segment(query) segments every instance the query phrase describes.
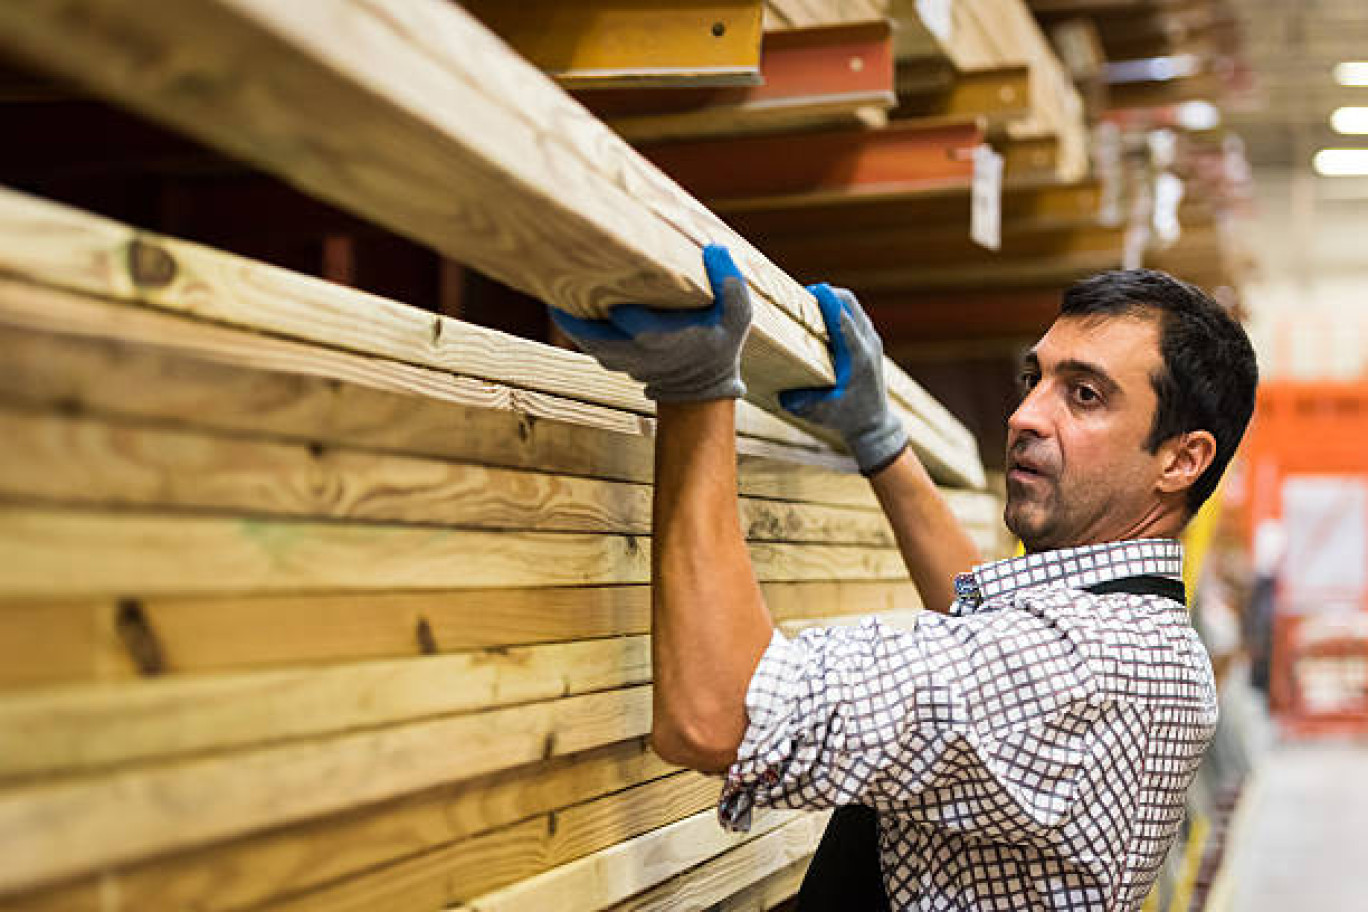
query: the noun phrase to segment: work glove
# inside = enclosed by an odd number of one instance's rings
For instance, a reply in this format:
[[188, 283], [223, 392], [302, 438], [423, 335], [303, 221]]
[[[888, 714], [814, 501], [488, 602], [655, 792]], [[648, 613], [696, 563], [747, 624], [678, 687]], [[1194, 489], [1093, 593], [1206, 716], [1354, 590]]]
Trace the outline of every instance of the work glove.
[[752, 310], [745, 282], [725, 246], [708, 245], [702, 253], [714, 300], [712, 307], [689, 310], [663, 310], [641, 305], [620, 305], [612, 309], [607, 320], [588, 320], [551, 307], [551, 315], [556, 325], [605, 368], [626, 373], [645, 386], [645, 396], [659, 402], [688, 402], [742, 397], [747, 390], [740, 376], [741, 350], [750, 326]]
[[908, 445], [909, 437], [901, 421], [889, 407], [883, 371], [883, 349], [881, 339], [852, 292], [820, 284], [807, 287], [817, 300], [826, 326], [836, 382], [832, 387], [787, 390], [780, 393], [780, 403], [791, 414], [839, 432], [863, 475], [872, 475], [889, 465]]

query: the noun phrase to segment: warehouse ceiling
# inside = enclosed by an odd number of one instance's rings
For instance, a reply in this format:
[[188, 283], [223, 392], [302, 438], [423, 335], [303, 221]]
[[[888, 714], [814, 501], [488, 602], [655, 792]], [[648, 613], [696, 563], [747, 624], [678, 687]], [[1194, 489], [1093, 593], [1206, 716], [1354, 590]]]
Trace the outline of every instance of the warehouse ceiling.
[[1368, 3], [1363, 0], [1229, 0], [1240, 22], [1246, 55], [1253, 72], [1252, 91], [1228, 117], [1228, 123], [1246, 139], [1250, 161], [1257, 166], [1309, 166], [1315, 151], [1328, 146], [1368, 147], [1368, 137], [1340, 137], [1330, 128], [1330, 115], [1339, 106], [1368, 104], [1368, 87], [1340, 87], [1333, 76], [1336, 63], [1368, 59]]

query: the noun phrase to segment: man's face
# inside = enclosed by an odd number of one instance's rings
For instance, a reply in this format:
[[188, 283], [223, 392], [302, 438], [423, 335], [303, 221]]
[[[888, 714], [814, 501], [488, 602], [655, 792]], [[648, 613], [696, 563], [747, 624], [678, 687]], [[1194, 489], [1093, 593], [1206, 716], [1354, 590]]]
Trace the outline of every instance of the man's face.
[[1155, 485], [1160, 473], [1160, 455], [1147, 452], [1146, 444], [1158, 402], [1151, 378], [1161, 369], [1159, 322], [1145, 317], [1104, 317], [1060, 317], [1025, 359], [1022, 374], [1023, 399], [1008, 423], [1005, 523], [1030, 552], [1131, 538], [1150, 524], [1162, 509]]

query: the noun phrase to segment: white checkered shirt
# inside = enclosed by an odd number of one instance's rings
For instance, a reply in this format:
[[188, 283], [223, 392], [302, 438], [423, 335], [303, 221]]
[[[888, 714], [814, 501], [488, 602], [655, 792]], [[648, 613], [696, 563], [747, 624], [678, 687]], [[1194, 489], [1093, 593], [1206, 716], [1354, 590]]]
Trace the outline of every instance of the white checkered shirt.
[[809, 630], [791, 641], [776, 633], [748, 686], [749, 725], [718, 806], [724, 826], [745, 830], [754, 804], [815, 810], [859, 802], [878, 811], [883, 881], [894, 910], [1136, 910], [1142, 905], [1184, 815], [1185, 794], [1216, 725], [1217, 698], [1209, 660], [1181, 604], [1156, 595], [1091, 594], [1076, 587], [1142, 574], [1181, 578], [1182, 546], [1171, 540], [1137, 540], [1042, 553], [979, 566], [949, 616], [925, 612], [910, 632], [868, 618], [855, 627]]

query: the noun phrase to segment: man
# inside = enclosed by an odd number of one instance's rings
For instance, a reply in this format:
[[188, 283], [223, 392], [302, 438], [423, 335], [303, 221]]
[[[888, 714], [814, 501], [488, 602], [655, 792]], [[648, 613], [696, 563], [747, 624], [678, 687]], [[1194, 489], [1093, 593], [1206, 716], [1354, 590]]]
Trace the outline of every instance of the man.
[[[1059, 318], [1024, 360], [1021, 403], [1009, 420], [1006, 522], [1028, 554], [975, 568], [976, 554], [907, 444], [907, 435], [886, 403], [879, 338], [851, 294], [813, 286], [828, 328], [837, 382], [832, 389], [788, 392], [781, 399], [790, 411], [839, 431], [886, 511], [915, 584], [931, 609], [950, 605], [949, 614], [924, 613], [910, 632], [869, 620], [857, 627], [810, 631], [790, 641], [775, 631], [750, 565], [735, 505], [734, 399], [744, 393], [738, 358], [751, 313], [744, 282], [724, 249], [704, 251], [716, 304], [696, 314], [619, 307], [606, 322], [555, 314], [558, 323], [606, 366], [633, 374], [659, 404], [653, 554], [654, 745], [664, 759], [727, 776], [720, 809], [724, 824], [745, 827], [752, 805], [838, 810], [800, 897], [800, 908], [1133, 910], [1140, 908], [1182, 819], [1185, 793], [1216, 724], [1216, 698], [1209, 662], [1182, 605], [1180, 530], [1217, 484], [1249, 420], [1257, 377], [1252, 350], [1240, 326], [1199, 290], [1161, 274], [1142, 270], [1104, 274], [1069, 289]], [[859, 898], [860, 820], [844, 815], [858, 806], [877, 823], [878, 896]]]

